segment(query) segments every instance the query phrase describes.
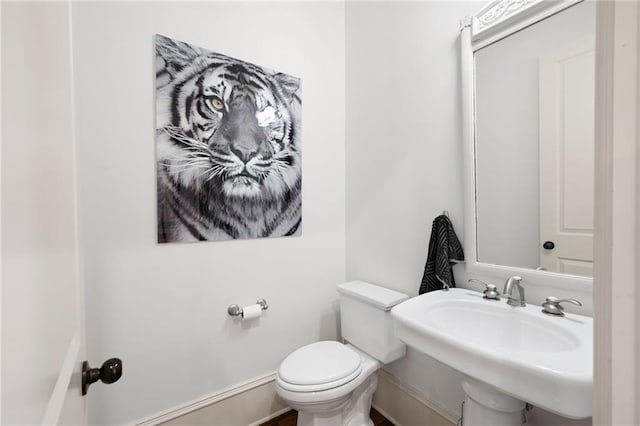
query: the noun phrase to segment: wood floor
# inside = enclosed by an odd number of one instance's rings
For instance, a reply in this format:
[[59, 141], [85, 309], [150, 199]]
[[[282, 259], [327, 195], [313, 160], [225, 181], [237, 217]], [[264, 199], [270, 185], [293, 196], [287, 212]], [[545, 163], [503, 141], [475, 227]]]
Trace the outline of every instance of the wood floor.
[[[294, 409], [271, 420], [261, 424], [260, 426], [296, 426], [297, 418], [297, 413]], [[371, 410], [370, 416], [375, 426], [395, 426], [381, 414], [373, 408]]]

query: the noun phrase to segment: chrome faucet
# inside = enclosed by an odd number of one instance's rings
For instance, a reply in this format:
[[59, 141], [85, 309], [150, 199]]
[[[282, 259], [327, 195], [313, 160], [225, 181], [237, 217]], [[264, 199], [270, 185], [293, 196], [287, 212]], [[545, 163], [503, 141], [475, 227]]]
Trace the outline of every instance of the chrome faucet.
[[[514, 306], [518, 306], [522, 307], [526, 306], [525, 299], [524, 289], [521, 284], [522, 278], [518, 276], [513, 276], [508, 278], [505, 284], [503, 291], [504, 296], [508, 297], [507, 304]], [[513, 293], [515, 287], [518, 293], [518, 299], [514, 298]]]

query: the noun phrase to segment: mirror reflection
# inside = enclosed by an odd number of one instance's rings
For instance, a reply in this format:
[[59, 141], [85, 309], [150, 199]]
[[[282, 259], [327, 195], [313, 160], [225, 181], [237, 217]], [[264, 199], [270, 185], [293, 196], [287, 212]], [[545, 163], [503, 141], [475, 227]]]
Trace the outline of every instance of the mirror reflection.
[[477, 262], [546, 270], [575, 275], [592, 276], [593, 250], [593, 195], [595, 20], [595, 2], [584, 1], [475, 52], [476, 186]]

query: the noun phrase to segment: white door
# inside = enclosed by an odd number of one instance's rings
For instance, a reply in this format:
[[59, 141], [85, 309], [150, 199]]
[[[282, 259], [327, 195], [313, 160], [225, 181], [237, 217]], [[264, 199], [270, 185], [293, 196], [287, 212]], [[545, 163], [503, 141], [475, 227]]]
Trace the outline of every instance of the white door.
[[1, 2], [1, 57], [2, 73], [1, 98], [2, 148], [0, 168], [1, 174], [1, 256], [2, 296], [1, 423], [9, 425], [70, 424], [81, 425], [87, 423], [85, 398], [80, 393], [80, 368], [85, 356], [82, 285], [79, 279], [75, 185], [75, 179], [69, 3]]
[[540, 185], [540, 265], [548, 270], [592, 277], [593, 265], [594, 150], [595, 39], [591, 36], [560, 47], [540, 58], [539, 71]]

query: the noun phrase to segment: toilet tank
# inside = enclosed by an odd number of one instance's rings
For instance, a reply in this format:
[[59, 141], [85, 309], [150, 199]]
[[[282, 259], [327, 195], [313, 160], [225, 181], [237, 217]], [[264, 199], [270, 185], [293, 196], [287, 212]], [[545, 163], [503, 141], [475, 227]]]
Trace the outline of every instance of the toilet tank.
[[340, 296], [341, 325], [342, 337], [359, 349], [384, 363], [388, 363], [405, 355], [405, 344], [395, 337], [393, 330], [393, 324], [390, 314], [391, 307], [409, 298], [406, 294], [362, 281], [352, 281], [336, 286]]

